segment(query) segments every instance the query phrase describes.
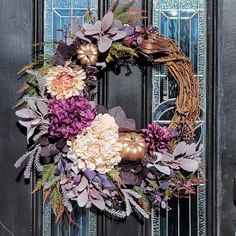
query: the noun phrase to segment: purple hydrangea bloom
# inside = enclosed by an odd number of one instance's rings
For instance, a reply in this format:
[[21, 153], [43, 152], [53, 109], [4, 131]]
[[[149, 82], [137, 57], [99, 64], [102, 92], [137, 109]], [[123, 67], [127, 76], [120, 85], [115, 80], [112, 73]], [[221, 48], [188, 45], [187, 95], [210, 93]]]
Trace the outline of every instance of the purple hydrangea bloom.
[[154, 152], [164, 152], [168, 151], [172, 138], [172, 134], [168, 129], [167, 127], [162, 127], [158, 124], [153, 122], [152, 124], [149, 124], [147, 128], [142, 130], [143, 137], [145, 138], [147, 149], [148, 154], [152, 157], [154, 156]]
[[60, 99], [62, 100], [50, 99], [49, 102], [49, 110], [50, 116], [49, 114], [50, 125], [49, 132], [51, 136], [56, 137], [62, 137], [66, 139], [73, 137], [81, 133], [84, 128], [90, 126], [95, 117], [95, 113], [90, 104], [88, 99], [80, 96], [75, 96], [77, 97], [72, 97], [68, 99]]

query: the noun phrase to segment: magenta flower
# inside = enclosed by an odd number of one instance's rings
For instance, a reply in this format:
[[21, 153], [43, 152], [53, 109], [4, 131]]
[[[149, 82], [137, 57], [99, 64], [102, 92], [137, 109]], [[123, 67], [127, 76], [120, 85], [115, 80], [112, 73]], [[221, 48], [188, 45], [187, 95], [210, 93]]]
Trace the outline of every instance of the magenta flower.
[[56, 137], [62, 137], [66, 139], [73, 137], [81, 133], [84, 128], [90, 126], [95, 117], [95, 113], [90, 104], [88, 99], [80, 96], [75, 96], [77, 97], [72, 97], [68, 99], [60, 99], [62, 100], [50, 99], [49, 102], [49, 113], [50, 113], [49, 117], [50, 123], [49, 132], [51, 136]]
[[155, 152], [164, 152], [168, 151], [170, 144], [171, 138], [172, 140], [172, 135], [170, 131], [169, 131], [167, 127], [162, 127], [158, 124], [153, 122], [152, 124], [149, 124], [147, 128], [142, 130], [143, 137], [145, 138], [147, 150], [148, 154], [152, 157], [153, 157]]

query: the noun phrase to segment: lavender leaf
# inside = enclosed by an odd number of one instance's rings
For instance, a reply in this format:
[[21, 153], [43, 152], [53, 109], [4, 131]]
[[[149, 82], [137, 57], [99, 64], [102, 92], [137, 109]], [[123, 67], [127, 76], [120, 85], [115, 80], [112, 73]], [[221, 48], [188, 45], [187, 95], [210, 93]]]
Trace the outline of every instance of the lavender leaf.
[[191, 143], [193, 144], [187, 145], [186, 156], [191, 156], [196, 153], [196, 145], [197, 147], [196, 143]]
[[114, 41], [119, 40], [123, 38], [127, 35], [126, 32], [122, 31], [117, 31], [116, 35], [112, 37], [113, 42]]
[[115, 27], [111, 28], [108, 32], [108, 34], [115, 35], [117, 32], [119, 30]]
[[166, 162], [170, 162], [174, 160], [173, 156], [171, 154], [167, 153], [162, 153], [162, 161]]
[[161, 172], [167, 175], [170, 175], [170, 168], [166, 166], [163, 166], [156, 164], [155, 163], [154, 167]]
[[87, 190], [84, 190], [83, 192], [79, 194], [77, 198], [77, 202], [79, 206], [80, 207], [84, 207], [86, 204], [88, 200], [88, 194]]
[[195, 172], [199, 167], [199, 165], [197, 161], [195, 160], [193, 160], [185, 158], [182, 158], [178, 160], [179, 163], [181, 168], [189, 172]]
[[37, 108], [35, 104], [35, 101], [33, 99], [29, 98], [27, 100], [27, 104], [30, 109], [34, 112], [37, 112]]
[[99, 114], [103, 114], [108, 113], [108, 110], [104, 107], [106, 106], [101, 105], [97, 105], [96, 108], [97, 113]]
[[127, 27], [126, 25], [123, 29], [123, 30], [126, 34], [127, 35], [129, 36], [133, 34], [134, 32], [134, 27], [133, 27], [129, 25]]
[[80, 31], [76, 33], [76, 36], [81, 39], [89, 43], [91, 43], [91, 40], [85, 37], [83, 33]]
[[22, 109], [15, 112], [15, 113], [17, 117], [25, 119], [32, 119], [37, 117], [33, 111], [30, 109], [24, 108]]
[[100, 52], [103, 53], [105, 52], [111, 47], [112, 43], [112, 39], [111, 39], [106, 36], [101, 36], [98, 42], [98, 47]]
[[80, 183], [77, 187], [77, 189], [80, 193], [81, 192], [88, 186], [88, 182], [87, 178], [83, 176]]
[[92, 198], [100, 200], [98, 199], [102, 199], [101, 195], [99, 193], [95, 188], [91, 188], [90, 191]]
[[93, 205], [94, 205], [101, 210], [104, 210], [105, 207], [105, 203], [103, 198], [102, 197], [95, 188], [94, 188], [90, 190], [91, 196], [92, 196], [91, 201]]
[[136, 127], [135, 120], [131, 119], [127, 119], [126, 116], [125, 112], [124, 111], [120, 106], [116, 106], [118, 107], [115, 107], [109, 110], [109, 114], [114, 117], [116, 122], [120, 128], [125, 128], [133, 130], [135, 130]]
[[173, 153], [173, 156], [176, 157], [182, 155], [186, 153], [186, 148], [187, 146], [185, 142], [183, 141], [184, 142], [180, 142], [176, 147]]
[[102, 23], [101, 25], [101, 29], [104, 33], [106, 31], [111, 27], [113, 19], [113, 14], [110, 10], [107, 14], [105, 14], [101, 22]]
[[27, 131], [31, 126], [31, 121], [25, 121], [19, 120], [19, 122], [22, 126], [27, 128]]
[[90, 24], [84, 24], [83, 27], [85, 31], [84, 34], [89, 36], [92, 35], [99, 34], [101, 32], [102, 22], [100, 21], [96, 21], [96, 23], [94, 25]]
[[119, 30], [123, 27], [122, 24], [123, 23], [119, 20], [115, 20], [114, 22], [114, 26]]
[[42, 120], [39, 118], [37, 118], [35, 119], [30, 122], [31, 124], [31, 126], [36, 126], [40, 124]]
[[126, 115], [124, 111], [120, 106], [116, 106], [109, 110], [109, 114], [114, 117], [117, 124], [122, 123], [125, 118], [126, 120]]
[[48, 114], [48, 106], [45, 102], [41, 101], [37, 101], [37, 106], [42, 115], [44, 116]]

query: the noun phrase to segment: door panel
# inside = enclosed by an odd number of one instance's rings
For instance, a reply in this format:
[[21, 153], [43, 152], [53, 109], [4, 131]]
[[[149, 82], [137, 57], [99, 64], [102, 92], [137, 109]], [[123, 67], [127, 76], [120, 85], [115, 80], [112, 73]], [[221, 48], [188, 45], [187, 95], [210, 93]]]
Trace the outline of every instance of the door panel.
[[[155, 0], [153, 3], [153, 24], [159, 29], [160, 33], [175, 40], [186, 55], [189, 56], [192, 62], [195, 75], [198, 80], [200, 85], [201, 109], [201, 115], [196, 123], [195, 140], [198, 144], [203, 143], [206, 148], [205, 135], [205, 121], [206, 101], [207, 97], [205, 84], [207, 80], [206, 77], [206, 0], [191, 0], [193, 1], [184, 0], [180, 1], [176, 0], [172, 1], [164, 0]], [[171, 211], [165, 211], [161, 209], [156, 210], [157, 214], [153, 214], [153, 223], [154, 231], [153, 236], [165, 235], [168, 236], [186, 236], [193, 236], [206, 235], [206, 197], [205, 184], [198, 187], [196, 196], [191, 197], [188, 199], [172, 200], [169, 204]], [[165, 66], [160, 65], [153, 69], [153, 96], [152, 104], [153, 120], [163, 125], [168, 125], [172, 119], [175, 109], [175, 99], [178, 92], [176, 83], [169, 74]], [[204, 154], [201, 159], [205, 165], [206, 158]], [[205, 168], [200, 174], [205, 179]]]
[[[138, 67], [130, 66], [131, 74], [126, 75], [127, 71], [125, 67], [121, 67], [121, 71], [118, 76], [111, 72], [106, 73], [100, 83], [98, 100], [99, 104], [103, 104], [111, 108], [115, 106], [121, 106], [126, 113], [127, 117], [135, 119], [137, 128], [139, 129], [145, 127], [145, 125], [151, 121], [152, 93], [151, 68], [145, 68], [142, 72]], [[147, 220], [137, 219], [136, 216], [132, 215], [127, 218], [125, 222], [119, 222], [109, 219], [105, 216], [99, 216], [97, 222], [98, 232], [98, 236], [117, 236], [121, 235], [138, 236], [148, 236], [152, 234], [151, 220]], [[144, 10], [148, 13], [150, 17], [146, 19], [145, 25], [150, 24], [152, 19], [152, 1], [140, 0], [141, 1], [136, 1], [135, 8]], [[103, 14], [109, 7], [111, 1], [101, 1], [104, 3], [99, 6]], [[123, 0], [119, 3], [126, 3], [126, 0]]]
[[0, 184], [1, 188], [0, 199], [0, 236], [6, 236], [13, 235], [22, 236], [31, 235], [31, 185], [25, 184], [23, 180], [20, 176], [19, 171], [14, 168], [14, 163], [18, 156], [22, 155], [26, 149], [25, 137], [19, 131], [16, 125], [16, 120], [13, 108], [16, 102], [17, 98], [16, 92], [22, 81], [18, 81], [16, 74], [23, 66], [31, 61], [32, 53], [32, 1], [25, 0], [17, 1], [19, 0], [6, 1], [2, 0], [0, 10], [0, 19], [1, 23], [0, 36], [0, 80], [1, 94], [0, 105], [1, 109], [0, 120], [0, 164], [1, 168], [0, 173]]
[[[93, 13], [93, 17], [97, 18], [98, 6], [99, 1], [95, 0], [49, 0], [39, 1], [43, 2], [42, 7], [40, 14], [45, 19], [41, 23], [42, 30], [38, 36], [38, 42], [44, 41], [44, 46], [43, 48], [44, 54], [52, 55], [55, 48], [55, 43], [61, 40], [65, 41], [65, 35], [69, 35], [71, 31], [72, 27], [78, 28], [78, 24], [82, 24], [87, 22], [88, 14], [88, 7]], [[48, 236], [52, 235], [65, 236], [69, 235], [72, 236], [96, 236], [97, 232], [96, 226], [96, 214], [88, 210], [84, 209], [82, 210], [75, 207], [72, 217], [80, 227], [74, 225], [70, 225], [66, 216], [62, 220], [61, 224], [58, 225], [54, 224], [54, 217], [53, 213], [49, 204], [44, 206], [43, 213], [43, 236]]]
[[[151, 94], [145, 90], [152, 88], [147, 88], [146, 80], [151, 78], [146, 78], [143, 72], [141, 72], [139, 68], [131, 65], [130, 72], [131, 74], [127, 76], [127, 69], [123, 67], [119, 75], [115, 75], [111, 72], [107, 74], [106, 82], [106, 97], [107, 101], [105, 101], [107, 107], [110, 108], [117, 106], [121, 106], [124, 110], [129, 118], [135, 119], [136, 123], [136, 128], [139, 129], [143, 128], [146, 124], [148, 118], [147, 115], [146, 110], [151, 110]], [[151, 83], [148, 84], [151, 85]]]
[[[135, 67], [131, 67], [131, 73], [129, 76], [125, 75], [126, 71], [126, 68], [121, 68], [121, 72], [118, 76], [110, 72], [108, 72], [106, 77], [102, 79], [100, 87], [100, 91], [104, 92], [99, 94], [100, 96], [99, 102], [111, 108], [115, 106], [121, 106], [124, 110], [128, 118], [135, 119], [136, 123], [137, 129], [143, 128], [150, 119], [149, 115], [151, 111], [151, 76], [148, 77], [148, 70], [141, 72], [139, 68]], [[112, 235], [116, 236], [123, 235], [138, 236], [151, 235], [151, 221], [149, 220], [138, 219], [133, 215], [129, 216], [125, 222], [116, 222], [114, 219], [110, 220], [104, 216], [100, 216], [97, 223], [99, 236], [108, 236]]]

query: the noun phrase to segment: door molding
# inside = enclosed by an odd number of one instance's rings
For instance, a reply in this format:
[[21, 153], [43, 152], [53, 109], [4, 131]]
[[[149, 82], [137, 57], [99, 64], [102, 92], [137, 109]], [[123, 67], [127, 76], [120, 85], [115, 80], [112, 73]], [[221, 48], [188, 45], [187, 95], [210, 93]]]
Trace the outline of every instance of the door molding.
[[[126, 221], [123, 226], [121, 224], [120, 226], [112, 221], [104, 215], [99, 215], [97, 219], [97, 236], [108, 236], [113, 235], [117, 228], [118, 227], [124, 228], [127, 227], [132, 227], [135, 223], [134, 231], [135, 233], [138, 227], [138, 236], [142, 236], [151, 235], [151, 220], [144, 220], [142, 223], [138, 224], [138, 221], [132, 216], [130, 216], [130, 219]], [[152, 108], [150, 102], [152, 98], [152, 68], [145, 68], [141, 76], [142, 84], [143, 84], [141, 93], [142, 99], [142, 105], [140, 108], [142, 111], [141, 123], [142, 127], [144, 127], [151, 122], [152, 114]], [[107, 106], [110, 104], [109, 97], [109, 84], [110, 86], [109, 79], [109, 72], [103, 74], [103, 79], [99, 82], [98, 91], [98, 103]], [[152, 12], [153, 0], [141, 0], [141, 8], [147, 13], [149, 17], [144, 20], [144, 24], [148, 25], [152, 23]], [[110, 6], [113, 1], [111, 0], [100, 0], [98, 6], [98, 17], [100, 18], [106, 13]], [[127, 228], [128, 231], [130, 232], [131, 230]]]
[[[33, 19], [32, 27], [33, 25], [32, 34], [32, 59], [37, 59], [37, 57], [43, 53], [43, 39], [44, 33], [43, 35], [44, 23], [44, 0], [33, 0], [32, 3], [32, 21]], [[42, 191], [40, 190], [33, 194], [32, 193], [31, 208], [32, 206], [31, 212], [32, 218], [31, 216], [32, 226], [32, 236], [42, 236], [43, 226], [43, 210]], [[37, 181], [37, 177], [34, 175], [32, 175], [32, 191]]]
[[206, 235], [213, 236], [217, 236], [218, 220], [218, 203], [217, 184], [219, 180], [218, 169], [219, 162], [217, 153], [218, 151], [218, 144], [217, 140], [218, 134], [218, 121], [217, 117], [218, 109], [218, 100], [217, 93], [219, 74], [219, 59], [219, 49], [218, 51], [219, 43], [219, 33], [218, 20], [219, 22], [218, 14], [219, 16], [218, 0], [208, 0], [207, 3], [207, 78], [206, 85], [207, 103], [206, 126], [206, 159], [207, 157], [206, 176], [207, 181], [206, 184], [206, 197], [207, 201], [206, 206]]

